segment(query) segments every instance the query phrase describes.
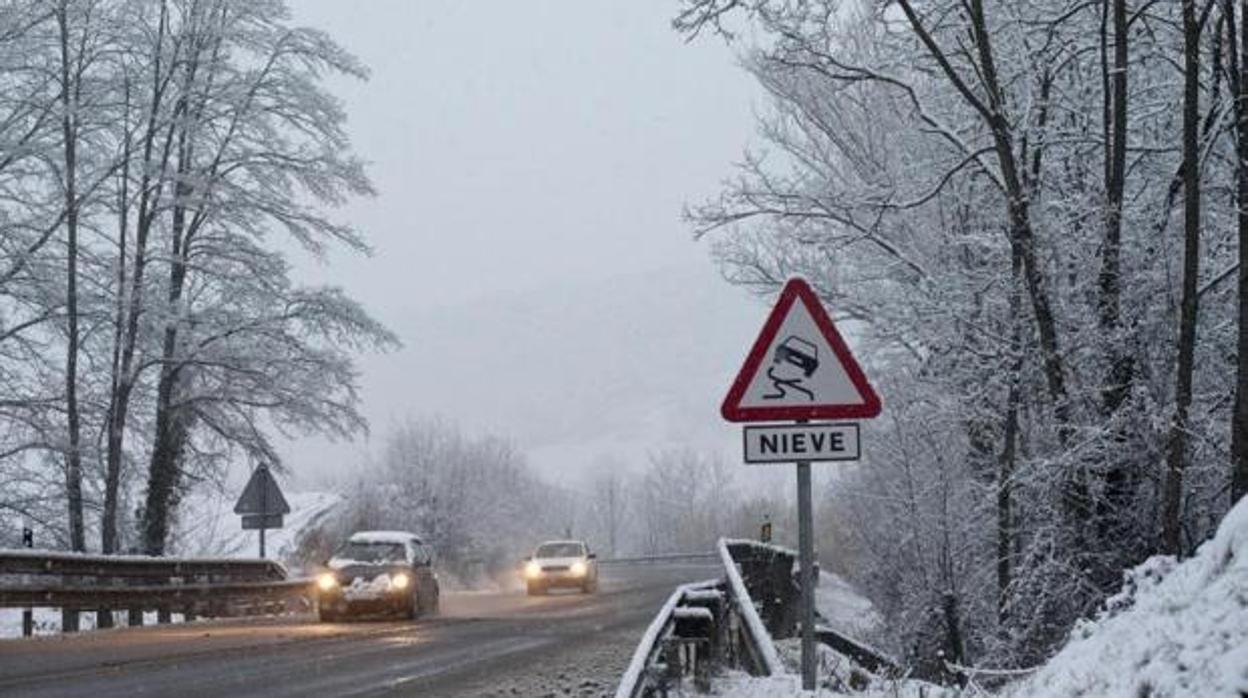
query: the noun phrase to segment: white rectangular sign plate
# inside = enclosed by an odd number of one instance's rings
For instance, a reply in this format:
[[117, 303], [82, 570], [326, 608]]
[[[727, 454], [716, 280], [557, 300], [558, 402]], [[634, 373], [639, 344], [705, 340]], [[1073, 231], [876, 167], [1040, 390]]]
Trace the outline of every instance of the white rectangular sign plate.
[[834, 461], [852, 461], [860, 459], [859, 426], [855, 423], [810, 423], [804, 424], [744, 426], [744, 461], [751, 464], [786, 463], [801, 461], [821, 462]]

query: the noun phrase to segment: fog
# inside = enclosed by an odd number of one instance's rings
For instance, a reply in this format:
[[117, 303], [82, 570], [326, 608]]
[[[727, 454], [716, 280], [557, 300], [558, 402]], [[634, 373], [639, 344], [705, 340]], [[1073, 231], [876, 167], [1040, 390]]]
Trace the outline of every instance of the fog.
[[297, 482], [312, 483], [346, 471], [370, 455], [389, 426], [408, 417], [439, 415], [471, 431], [489, 431], [513, 439], [543, 473], [574, 483], [584, 469], [607, 458], [636, 464], [652, 449], [684, 444], [738, 458], [739, 434], [718, 419], [718, 402], [766, 310], [763, 305], [720, 279], [704, 243], [696, 243], [680, 217], [682, 205], [713, 195], [734, 158], [751, 141], [757, 90], [722, 41], [683, 42], [669, 27], [673, 4], [661, 1], [528, 3], [298, 0], [292, 4], [297, 22], [324, 29], [371, 68], [369, 82], [333, 81], [350, 117], [350, 133], [379, 192], [376, 198], [352, 201], [338, 213], [363, 229], [375, 250], [370, 259], [341, 254], [300, 263], [304, 280], [342, 285], [401, 337], [405, 348], [389, 355], [360, 357], [365, 412], [372, 424], [372, 437], [347, 444], [329, 444], [319, 437], [296, 438], [284, 450]]

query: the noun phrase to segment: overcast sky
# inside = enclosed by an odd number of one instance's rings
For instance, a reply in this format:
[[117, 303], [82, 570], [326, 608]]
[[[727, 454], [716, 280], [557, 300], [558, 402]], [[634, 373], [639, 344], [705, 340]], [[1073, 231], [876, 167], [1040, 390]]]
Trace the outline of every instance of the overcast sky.
[[[327, 264], [302, 269], [305, 280], [341, 284], [400, 335], [406, 347], [392, 357], [362, 357], [365, 411], [373, 422], [373, 451], [388, 425], [407, 416], [444, 415], [471, 430], [487, 429], [516, 440], [546, 472], [567, 472], [617, 446], [634, 449], [626, 458], [678, 441], [687, 430], [695, 445], [725, 443], [737, 433], [717, 421], [718, 402], [766, 310], [716, 276], [705, 244], [695, 244], [680, 217], [681, 206], [714, 195], [751, 138], [759, 94], [729, 48], [711, 36], [687, 44], [669, 28], [676, 5], [670, 0], [532, 2], [441, 0], [292, 0], [296, 22], [324, 29], [373, 70], [368, 83], [334, 80], [330, 88], [346, 102], [353, 140], [379, 190], [377, 198], [354, 202], [341, 212], [365, 231], [377, 254], [368, 259], [333, 254]], [[300, 472], [338, 470], [370, 445], [327, 447], [313, 439], [290, 445], [288, 456]], [[628, 393], [632, 375], [648, 371], [636, 357], [675, 353], [666, 346], [681, 333], [714, 338], [676, 365], [658, 369], [653, 384]], [[575, 337], [600, 337], [593, 360], [568, 362], [555, 369], [545, 359], [583, 342]], [[603, 429], [566, 416], [594, 414], [607, 393], [623, 405]], [[656, 423], [657, 415], [678, 412], [687, 425], [675, 430]], [[667, 392], [652, 386], [680, 381], [683, 370], [700, 376]], [[557, 336], [563, 346], [542, 346], [542, 336]], [[586, 390], [541, 390], [560, 383]], [[605, 374], [614, 387], [609, 391], [596, 389]], [[607, 314], [586, 306], [614, 302]]]

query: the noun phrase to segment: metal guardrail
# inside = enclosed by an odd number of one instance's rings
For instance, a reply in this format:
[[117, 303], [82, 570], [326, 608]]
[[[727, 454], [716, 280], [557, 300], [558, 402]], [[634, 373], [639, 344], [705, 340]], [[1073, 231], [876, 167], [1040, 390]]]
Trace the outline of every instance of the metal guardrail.
[[156, 611], [160, 622], [168, 622], [172, 613], [181, 613], [188, 619], [200, 616], [232, 616], [309, 609], [315, 592], [312, 579], [289, 579], [285, 566], [265, 559], [162, 558], [139, 556], [106, 556], [23, 549], [0, 551], [0, 608], [56, 607], [62, 610], [62, 630], [71, 632], [77, 629], [77, 611], [129, 611], [128, 624], [142, 625], [144, 611]]
[[[797, 634], [797, 602], [800, 592], [794, 572], [798, 554], [790, 549], [750, 540], [720, 539], [715, 555], [724, 567], [723, 579], [679, 587], [659, 612], [635, 652], [628, 670], [621, 679], [615, 698], [644, 698], [662, 695], [688, 675], [702, 691], [709, 686], [709, 671], [736, 667], [757, 675], [771, 675], [784, 670], [772, 638], [789, 638]], [[898, 662], [869, 646], [822, 624], [816, 628], [816, 639], [872, 673], [901, 676]], [[699, 604], [711, 592], [722, 599], [707, 629], [680, 623], [683, 617], [691, 617], [685, 609]], [[692, 662], [673, 657], [674, 649], [691, 647], [707, 649], [700, 656], [695, 650]], [[701, 645], [703, 636], [714, 639]]]
[[[702, 628], [702, 637], [684, 637], [677, 627], [679, 609], [707, 607], [705, 601], [722, 599], [721, 580], [711, 580], [678, 587], [665, 603], [643, 636], [617, 689], [616, 698], [637, 698], [663, 692], [665, 687], [675, 676], [684, 673], [688, 651], [680, 645], [688, 642], [694, 646], [694, 658], [697, 658], [697, 640], [704, 640], [708, 647], [719, 634], [716, 628]], [[712, 624], [723, 611], [722, 604], [717, 602], [710, 614]], [[702, 602], [702, 606], [692, 606], [687, 602], [696, 601]]]
[[769, 675], [782, 671], [781, 663], [766, 626], [755, 605], [731, 549], [741, 542], [720, 540], [715, 553], [689, 555], [699, 560], [719, 560], [724, 570], [723, 578], [678, 587], [661, 609], [643, 636], [617, 689], [616, 698], [643, 698], [665, 695], [688, 676], [700, 690], [707, 690], [712, 674], [724, 668], [742, 669], [754, 675]]
[[727, 582], [732, 591], [731, 598], [748, 629], [747, 638], [747, 647], [755, 656], [765, 675], [770, 675], [782, 672], [782, 665], [769, 632], [757, 610], [754, 600], [747, 587], [729, 546], [742, 542], [721, 539], [718, 544], [718, 552], [725, 569]]
[[286, 568], [278, 562], [264, 559], [210, 558], [166, 558], [130, 555], [112, 556], [23, 549], [0, 549], [0, 575], [20, 574], [29, 575], [55, 575], [127, 578], [178, 577], [227, 577], [237, 580], [285, 580], [288, 575]]
[[625, 565], [656, 564], [676, 562], [713, 562], [719, 559], [717, 553], [671, 553], [603, 559], [598, 561], [598, 565]]

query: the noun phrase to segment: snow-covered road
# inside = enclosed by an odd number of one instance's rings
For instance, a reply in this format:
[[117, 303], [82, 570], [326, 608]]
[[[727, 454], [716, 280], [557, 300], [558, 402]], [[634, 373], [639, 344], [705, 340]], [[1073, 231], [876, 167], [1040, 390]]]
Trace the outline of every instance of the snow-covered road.
[[322, 624], [309, 617], [210, 622], [104, 631], [89, 634], [0, 641], [0, 694], [7, 696], [172, 696], [288, 696], [409, 695], [434, 696], [517, 695], [609, 695], [640, 634], [676, 583], [714, 576], [714, 566], [622, 567], [605, 572], [600, 593], [592, 596], [570, 593], [534, 598], [518, 593], [446, 593], [441, 617], [413, 622], [380, 621]]

